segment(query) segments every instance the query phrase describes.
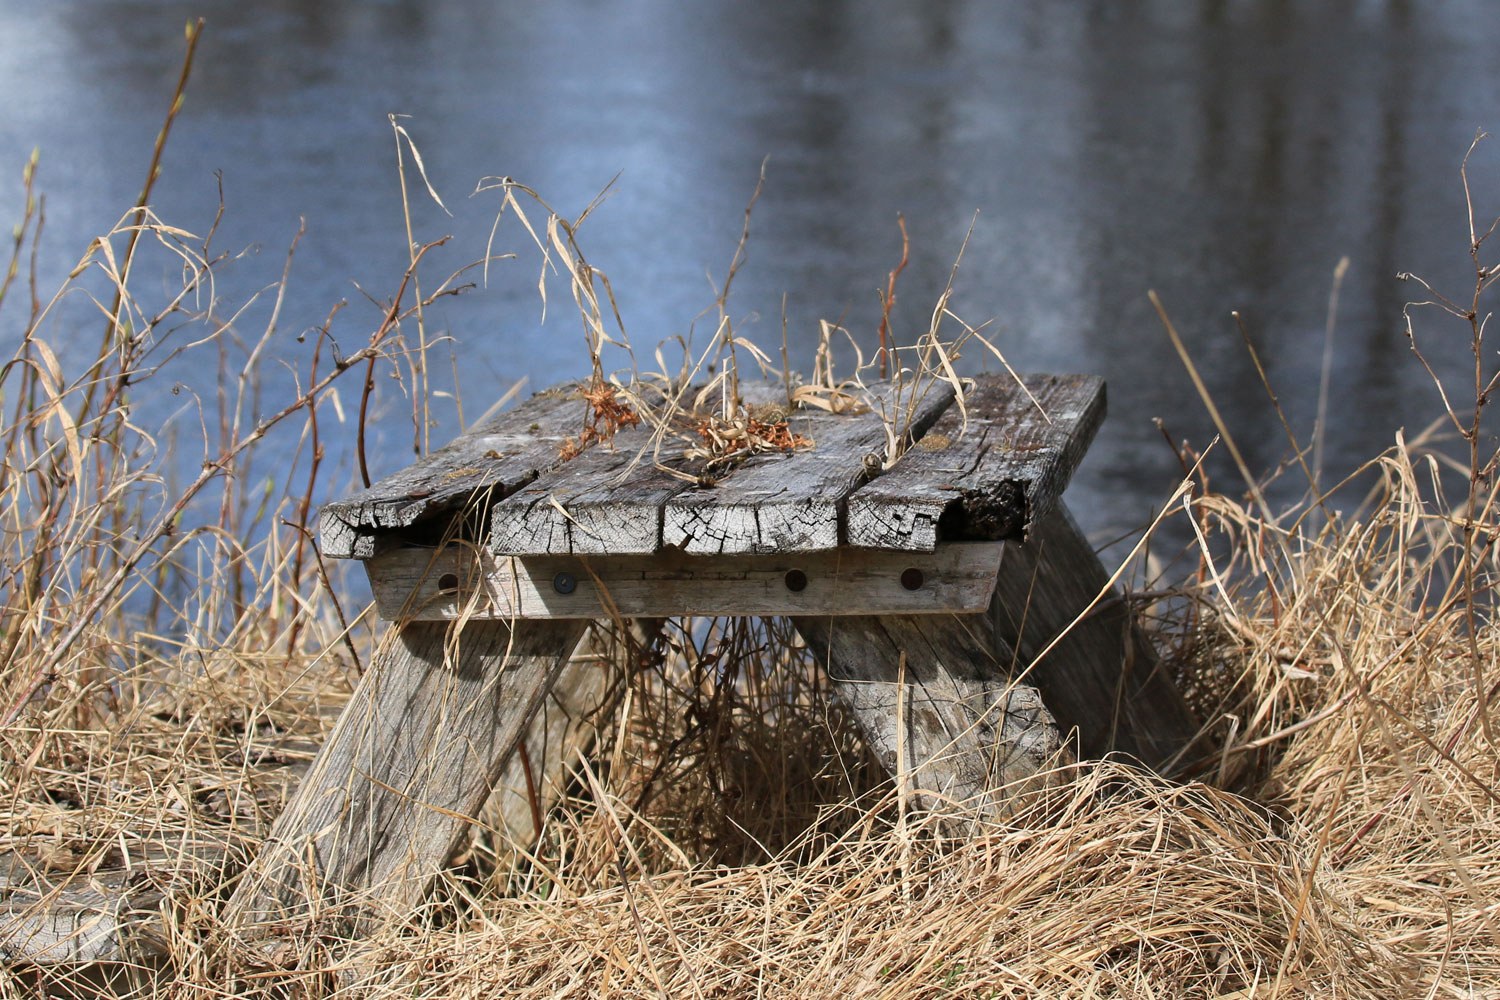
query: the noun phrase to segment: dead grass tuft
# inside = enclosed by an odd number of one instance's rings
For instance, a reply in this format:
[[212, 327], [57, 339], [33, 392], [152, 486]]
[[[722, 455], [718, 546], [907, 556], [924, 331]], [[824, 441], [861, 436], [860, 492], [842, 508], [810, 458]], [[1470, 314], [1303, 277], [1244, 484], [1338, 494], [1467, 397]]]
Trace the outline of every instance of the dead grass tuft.
[[581, 394], [587, 405], [585, 427], [576, 440], [572, 437], [566, 438], [560, 449], [560, 456], [565, 462], [597, 443], [608, 445], [621, 428], [640, 425], [640, 417], [630, 405], [617, 398], [616, 387], [607, 383], [601, 383], [589, 389], [582, 390]]

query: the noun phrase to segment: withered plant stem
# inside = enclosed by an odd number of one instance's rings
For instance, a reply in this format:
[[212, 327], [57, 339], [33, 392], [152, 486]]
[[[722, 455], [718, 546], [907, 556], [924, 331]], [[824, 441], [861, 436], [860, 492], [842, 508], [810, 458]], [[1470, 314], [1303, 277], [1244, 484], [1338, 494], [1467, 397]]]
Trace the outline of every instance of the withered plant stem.
[[897, 220], [902, 239], [902, 252], [900, 262], [889, 274], [886, 292], [882, 300], [882, 316], [879, 328], [879, 374], [882, 379], [889, 378], [889, 354], [888, 334], [890, 313], [896, 301], [896, 287], [897, 279], [908, 264], [909, 256], [909, 240], [903, 214], [898, 213]]
[[[307, 425], [311, 449], [307, 480], [297, 504], [297, 518], [294, 527], [296, 537], [290, 577], [294, 584], [301, 582], [305, 548], [312, 536], [308, 526], [311, 504], [324, 454], [317, 421], [317, 405], [315, 400], [307, 409]], [[319, 359], [324, 340], [328, 337], [333, 318], [342, 306], [341, 302], [333, 307], [318, 334], [309, 368], [309, 382], [316, 382]], [[289, 662], [295, 652], [304, 617], [299, 610], [294, 612], [286, 643], [286, 656]], [[343, 616], [335, 597], [335, 604], [341, 621]]]
[[20, 258], [33, 220], [38, 217], [39, 207], [34, 191], [35, 175], [39, 160], [39, 149], [34, 149], [22, 172], [23, 202], [23, 212], [21, 221], [15, 225], [10, 259], [3, 278], [0, 278], [0, 305], [3, 305], [10, 287], [19, 273]]
[[382, 344], [373, 343], [336, 363], [335, 370], [311, 387], [300, 397], [260, 423], [245, 437], [205, 466], [172, 504], [118, 562], [113, 574], [97, 588], [84, 608], [72, 615], [68, 630], [51, 643], [49, 652], [42, 656], [30, 681], [0, 721], [0, 727], [11, 725], [56, 668], [65, 660], [73, 645], [111, 601], [137, 564], [149, 554], [157, 541], [173, 533], [177, 518], [204, 487], [227, 470], [235, 458], [264, 438], [269, 431], [288, 417], [314, 403], [330, 385], [342, 375], [345, 369], [378, 354]]
[[[114, 299], [112, 303], [99, 355], [102, 363], [111, 343], [121, 333], [122, 323], [121, 310], [124, 304], [124, 289], [127, 285], [136, 250], [146, 217], [146, 212], [154, 186], [160, 174], [162, 156], [173, 125], [183, 106], [186, 87], [191, 74], [196, 49], [204, 27], [204, 19], [200, 17], [186, 26], [186, 50], [172, 100], [162, 127], [156, 138], [146, 178], [135, 205], [134, 223], [130, 230]], [[90, 382], [79, 412], [87, 412], [91, 409], [96, 382]], [[120, 379], [128, 378], [128, 373], [122, 371]], [[117, 379], [116, 388], [121, 384]]]
[[[374, 389], [374, 377], [375, 363], [381, 352], [372, 352], [367, 348], [350, 357], [366, 358], [367, 362], [358, 415], [356, 442], [357, 456], [363, 485], [367, 488], [372, 484], [366, 454], [366, 436], [369, 402]], [[429, 251], [448, 242], [451, 237], [446, 236], [424, 245], [413, 257], [403, 275], [402, 280], [385, 313], [381, 323], [371, 336], [369, 346], [383, 345], [387, 335], [403, 314], [401, 306], [408, 284], [412, 281], [421, 260]], [[340, 363], [340, 370], [347, 365], [347, 360]]]

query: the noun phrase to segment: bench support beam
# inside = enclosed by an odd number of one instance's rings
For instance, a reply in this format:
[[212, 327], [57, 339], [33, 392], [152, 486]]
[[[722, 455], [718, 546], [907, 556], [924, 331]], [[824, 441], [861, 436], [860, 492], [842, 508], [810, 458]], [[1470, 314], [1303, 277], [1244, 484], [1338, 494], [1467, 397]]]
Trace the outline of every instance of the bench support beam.
[[601, 726], [614, 716], [625, 687], [617, 681], [621, 674], [628, 676], [641, 667], [661, 638], [666, 619], [659, 618], [624, 619], [624, 628], [612, 634], [596, 630], [561, 669], [503, 769], [480, 815], [481, 825], [495, 831], [494, 845], [498, 853], [497, 872], [515, 869], [529, 851], [533, 850], [553, 807], [564, 797], [579, 754], [591, 754]]
[[993, 636], [988, 614], [938, 616], [826, 616], [793, 618], [794, 625], [826, 670], [840, 698], [851, 708], [871, 750], [917, 808], [930, 809], [953, 803], [991, 817], [1005, 814], [1016, 795], [1052, 781], [1056, 766], [1070, 762], [1051, 717], [1034, 688], [1008, 681], [1013, 662]]
[[1150, 767], [1166, 771], [1199, 734], [1190, 709], [1162, 667], [1158, 655], [1117, 588], [1109, 588], [1110, 574], [1061, 501], [1035, 526], [1024, 543], [1007, 543], [992, 607], [997, 648], [1017, 651], [1026, 669], [1023, 681], [1036, 687], [1064, 733], [1084, 759], [1114, 753], [1125, 754]]
[[316, 920], [330, 905], [359, 901], [361, 893], [378, 892], [379, 903], [397, 914], [408, 912], [425, 894], [443, 864], [464, 839], [470, 816], [476, 816], [545, 692], [580, 640], [585, 621], [497, 622], [415, 623], [391, 629], [318, 757], [276, 823], [261, 854], [242, 877], [225, 919], [247, 926]]

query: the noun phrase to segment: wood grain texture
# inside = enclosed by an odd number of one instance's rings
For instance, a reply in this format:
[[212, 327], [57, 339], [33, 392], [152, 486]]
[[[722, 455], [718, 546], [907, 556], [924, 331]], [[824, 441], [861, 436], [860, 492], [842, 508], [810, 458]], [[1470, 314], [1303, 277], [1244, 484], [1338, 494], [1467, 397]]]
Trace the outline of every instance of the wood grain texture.
[[[650, 554], [661, 548], [663, 507], [668, 501], [689, 488], [705, 462], [684, 459], [682, 441], [672, 437], [658, 442], [656, 427], [643, 425], [621, 431], [609, 444], [594, 447], [536, 479], [496, 504], [490, 512], [489, 549], [498, 555], [592, 554]], [[754, 382], [741, 384], [741, 404], [749, 409], [785, 401], [787, 390], [781, 382]], [[696, 386], [680, 393], [683, 400], [693, 401], [698, 391]]]
[[338, 904], [373, 898], [400, 913], [417, 903], [465, 834], [545, 692], [583, 633], [582, 621], [520, 622], [467, 622], [461, 629], [440, 623], [415, 623], [391, 630], [302, 783], [274, 825], [265, 846], [238, 885], [225, 914], [227, 924], [251, 927], [303, 921]]
[[163, 842], [140, 846], [122, 864], [101, 866], [97, 871], [59, 869], [54, 858], [47, 858], [36, 852], [13, 852], [0, 855], [0, 961], [42, 965], [124, 961], [168, 953], [159, 907], [171, 888], [186, 892], [192, 883], [205, 880], [222, 867], [228, 847], [222, 842], [184, 836], [175, 847]]
[[[696, 556], [669, 549], [652, 556], [537, 556], [496, 558], [470, 545], [451, 545], [442, 549], [405, 548], [386, 552], [365, 563], [379, 615], [386, 620], [446, 620], [468, 615], [478, 619], [621, 618], [711, 615], [869, 614], [891, 612], [922, 614], [982, 610], [988, 607], [1004, 545], [982, 542], [945, 544], [929, 554], [848, 549], [817, 552]], [[908, 589], [902, 578], [913, 568], [921, 575], [917, 589]], [[569, 577], [573, 590], [559, 593], [559, 574]]]
[[[789, 417], [790, 430], [810, 439], [815, 447], [786, 454], [762, 455], [751, 459], [712, 488], [695, 488], [679, 493], [664, 505], [662, 542], [696, 554], [763, 552], [808, 552], [836, 548], [841, 542], [844, 499], [873, 473], [886, 456], [887, 435], [879, 413], [873, 410], [857, 415], [798, 410]], [[947, 383], [934, 383], [903, 418], [908, 434], [919, 438], [953, 400], [953, 391]]]
[[928, 551], [940, 540], [1023, 539], [1033, 522], [1044, 517], [1063, 491], [1103, 420], [1105, 409], [1104, 382], [1095, 376], [1024, 375], [1022, 387], [1007, 373], [980, 376], [966, 400], [967, 430], [960, 410], [955, 405], [886, 473], [858, 489], [848, 498], [846, 538], [850, 545]]
[[509, 757], [479, 818], [494, 834], [498, 873], [516, 866], [534, 846], [540, 833], [538, 820], [544, 823], [554, 807], [566, 795], [580, 752], [587, 755], [594, 746], [599, 727], [612, 717], [627, 687], [617, 681], [637, 668], [659, 638], [666, 619], [632, 619], [623, 631], [592, 630], [580, 649], [561, 669], [523, 735], [524, 755], [518, 751]]
[[[611, 446], [597, 446], [517, 491], [491, 508], [488, 548], [498, 554], [533, 555], [560, 554], [651, 554], [661, 547], [662, 508], [667, 501], [691, 486], [690, 482], [655, 467], [650, 454], [640, 455], [652, 446], [649, 431], [619, 433]], [[628, 469], [628, 478], [622, 482], [614, 481]]]
[[376, 553], [382, 537], [406, 531], [431, 519], [444, 521], [435, 531], [440, 534], [447, 521], [437, 516], [459, 510], [484, 491], [497, 500], [561, 463], [560, 449], [566, 437], [578, 434], [586, 411], [573, 386], [564, 385], [545, 390], [513, 409], [493, 417], [407, 467], [343, 499], [328, 503], [320, 510], [319, 525], [322, 552], [326, 557], [368, 559]]
[[1058, 778], [1051, 769], [1068, 761], [1056, 727], [1036, 691], [1007, 679], [1014, 660], [1000, 651], [988, 614], [931, 617], [889, 616], [800, 617], [792, 620], [814, 654], [825, 666], [839, 696], [851, 707], [870, 747], [882, 764], [909, 790], [917, 807], [929, 809], [956, 802], [990, 815], [1004, 815], [1017, 794]]
[[[499, 554], [650, 554], [661, 547], [661, 508], [666, 501], [689, 486], [690, 482], [655, 467], [654, 428], [638, 427], [620, 432], [610, 444], [596, 446], [518, 490], [494, 506], [490, 516], [489, 549]], [[687, 464], [669, 455], [663, 465], [680, 466]]]
[[[1112, 752], [1126, 753], [1149, 766], [1160, 768], [1194, 739], [1198, 725], [1118, 591], [1108, 590], [1109, 574], [1063, 505], [1059, 504], [1033, 530], [1025, 543], [1009, 543], [999, 576], [995, 600], [996, 638], [1017, 651], [1028, 666], [1025, 681], [1036, 686], [1064, 732], [1073, 734], [1084, 757], [1099, 757]], [[1104, 597], [1076, 626], [1071, 623], [1103, 592]], [[1038, 661], [1039, 653], [1061, 634], [1061, 640]]]

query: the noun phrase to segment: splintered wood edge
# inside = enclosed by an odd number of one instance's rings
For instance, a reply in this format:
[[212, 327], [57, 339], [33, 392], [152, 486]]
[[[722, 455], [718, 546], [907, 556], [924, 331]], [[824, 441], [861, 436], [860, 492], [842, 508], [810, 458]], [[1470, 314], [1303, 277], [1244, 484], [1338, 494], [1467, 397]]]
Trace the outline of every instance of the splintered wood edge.
[[[889, 471], [854, 492], [846, 502], [845, 541], [850, 545], [879, 549], [930, 551], [942, 540], [1022, 540], [1030, 529], [1052, 510], [1101, 426], [1106, 409], [1104, 380], [1096, 376], [1024, 376], [1026, 391], [1007, 375], [990, 375], [974, 395], [999, 398], [995, 413], [973, 412], [969, 432], [950, 452], [924, 451], [919, 442]], [[958, 412], [951, 408], [928, 434], [957, 433]], [[957, 537], [944, 533], [947, 521], [964, 522]], [[983, 437], [998, 430], [1006, 444], [986, 445]], [[1026, 392], [1034, 392], [1049, 416], [1042, 418]]]
[[983, 611], [988, 607], [1000, 566], [1004, 542], [943, 543], [930, 553], [890, 552], [844, 548], [819, 552], [691, 556], [671, 550], [648, 556], [495, 556], [471, 546], [394, 549], [367, 561], [366, 566], [380, 618], [392, 621], [437, 621], [465, 617], [483, 620], [666, 617], [690, 615], [772, 615], [927, 614]]
[[[628, 555], [653, 553], [662, 546], [663, 506], [693, 485], [695, 468], [701, 464], [676, 455], [658, 455], [661, 433], [655, 426], [642, 425], [620, 431], [608, 445], [595, 446], [517, 489], [490, 509], [487, 548], [500, 555]], [[743, 404], [750, 408], [785, 402], [787, 389], [780, 381], [742, 383], [740, 393]], [[684, 390], [683, 398], [693, 396], [699, 387]]]
[[843, 536], [842, 522], [845, 502], [868, 479], [872, 457], [878, 467], [888, 444], [885, 407], [905, 411], [901, 435], [911, 440], [920, 439], [954, 402], [953, 388], [944, 381], [932, 381], [913, 398], [902, 398], [919, 391], [888, 383], [877, 408], [855, 415], [838, 415], [816, 411], [800, 411], [789, 421], [792, 432], [811, 436], [814, 447], [781, 456], [759, 456], [711, 490], [681, 492], [665, 503], [662, 520], [662, 543], [696, 554], [729, 554], [779, 552], [808, 552], [837, 549]]
[[490, 490], [498, 500], [562, 463], [560, 447], [582, 409], [570, 383], [541, 391], [514, 409], [486, 420], [441, 448], [364, 489], [324, 505], [319, 512], [320, 545], [324, 557], [368, 559], [389, 543], [391, 534], [459, 508], [482, 491]]

